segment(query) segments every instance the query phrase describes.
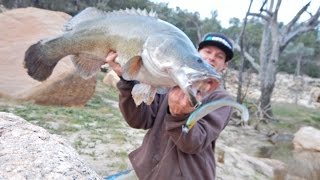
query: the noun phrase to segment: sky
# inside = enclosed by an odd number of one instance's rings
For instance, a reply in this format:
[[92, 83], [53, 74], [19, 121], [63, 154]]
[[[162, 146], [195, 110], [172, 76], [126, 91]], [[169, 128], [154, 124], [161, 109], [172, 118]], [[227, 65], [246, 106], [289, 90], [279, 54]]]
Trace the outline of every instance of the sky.
[[[164, 2], [168, 3], [168, 7], [172, 8], [179, 7], [182, 9], [186, 9], [191, 12], [195, 12], [195, 11], [199, 12], [201, 19], [211, 16], [211, 11], [217, 10], [218, 15], [217, 19], [220, 21], [222, 26], [226, 28], [229, 26], [229, 18], [236, 17], [240, 19], [244, 18], [250, 2], [250, 0], [150, 0], [156, 2]], [[310, 0], [283, 0], [280, 8], [278, 21], [288, 23], [294, 15], [306, 4], [310, 1]], [[320, 5], [320, 0], [311, 0], [311, 1], [311, 5], [309, 7], [310, 12], [314, 13]], [[251, 12], [256, 12], [258, 13], [263, 0], [254, 0], [253, 3]], [[306, 13], [301, 17], [306, 20], [309, 16]]]

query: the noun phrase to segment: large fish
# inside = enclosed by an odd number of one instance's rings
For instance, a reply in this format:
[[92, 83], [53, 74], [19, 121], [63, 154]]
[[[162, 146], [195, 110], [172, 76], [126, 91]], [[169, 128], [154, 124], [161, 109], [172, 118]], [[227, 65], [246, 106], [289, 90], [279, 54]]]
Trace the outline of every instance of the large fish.
[[201, 103], [201, 99], [214, 90], [219, 85], [220, 75], [207, 63], [201, 58], [193, 44], [187, 36], [179, 29], [171, 24], [157, 18], [155, 13], [147, 13], [146, 11], [131, 9], [109, 12], [101, 11], [95, 8], [86, 8], [68, 22], [63, 33], [57, 36], [42, 40], [29, 47], [25, 54], [24, 65], [31, 77], [37, 80], [42, 81], [46, 80], [51, 74], [58, 61], [68, 55], [73, 55], [73, 61], [78, 71], [82, 77], [87, 78], [94, 76], [105, 62], [106, 55], [111, 51], [116, 51], [118, 55], [117, 62], [122, 66], [123, 74], [123, 78], [127, 80], [135, 80], [140, 82], [135, 85], [132, 91], [132, 95], [137, 105], [143, 102], [150, 104], [153, 100], [156, 93], [164, 89], [179, 85], [182, 90], [187, 94], [192, 104], [196, 106]]

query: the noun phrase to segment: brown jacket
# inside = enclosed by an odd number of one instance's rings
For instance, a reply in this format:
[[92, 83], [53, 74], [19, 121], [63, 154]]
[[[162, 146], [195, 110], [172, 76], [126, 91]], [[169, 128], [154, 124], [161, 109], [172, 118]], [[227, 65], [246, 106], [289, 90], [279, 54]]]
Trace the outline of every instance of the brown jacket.
[[[122, 80], [117, 84], [120, 91], [119, 102], [121, 111], [125, 119], [130, 126], [134, 128], [145, 129], [149, 129], [145, 136], [141, 146], [129, 154], [129, 158], [138, 177], [142, 180], [211, 180], [215, 179], [215, 162], [213, 150], [215, 146], [215, 142], [221, 132], [228, 123], [232, 110], [230, 107], [222, 107], [209, 114], [202, 119], [198, 121], [196, 125], [186, 134], [182, 134], [182, 126], [186, 121], [187, 117], [172, 117], [168, 111], [168, 98], [167, 94], [163, 95], [156, 95], [154, 102], [149, 106], [142, 104], [136, 107], [131, 95], [131, 91], [134, 83]], [[218, 89], [203, 101], [204, 103], [222, 98], [231, 99], [224, 89]]]

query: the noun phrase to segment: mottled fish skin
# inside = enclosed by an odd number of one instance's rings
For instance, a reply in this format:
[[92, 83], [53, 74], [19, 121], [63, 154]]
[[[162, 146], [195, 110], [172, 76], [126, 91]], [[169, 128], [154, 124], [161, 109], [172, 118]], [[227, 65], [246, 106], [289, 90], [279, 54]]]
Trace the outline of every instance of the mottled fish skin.
[[[147, 91], [155, 91], [153, 92], [140, 92], [144, 95], [134, 92], [133, 97], [145, 97], [142, 102], [150, 104], [154, 97], [147, 97], [147, 95], [153, 96], [159, 87], [164, 88], [168, 88], [179, 85], [184, 92], [188, 95], [194, 105], [202, 101], [195, 98], [198, 90], [193, 86], [196, 82], [197, 86], [203, 82], [210, 80], [219, 83], [220, 75], [211, 66], [201, 59], [197, 51], [189, 38], [178, 28], [168, 23], [157, 18], [155, 14], [140, 10], [130, 9], [106, 13], [95, 8], [87, 8], [74, 17], [66, 24], [64, 33], [55, 37], [42, 40], [29, 47], [25, 54], [24, 65], [30, 76], [37, 80], [42, 81], [46, 80], [51, 74], [58, 61], [68, 55], [72, 55], [72, 58], [78, 72], [84, 78], [89, 78], [96, 75], [100, 70], [101, 65], [105, 64], [105, 58], [110, 51], [116, 51], [118, 55], [117, 62], [122, 66], [123, 72], [123, 78], [127, 80], [136, 80], [142, 83], [150, 85], [153, 88], [143, 88]], [[201, 94], [208, 94], [209, 90], [207, 90]], [[215, 88], [207, 88], [212, 92]], [[141, 103], [140, 99], [137, 105]]]

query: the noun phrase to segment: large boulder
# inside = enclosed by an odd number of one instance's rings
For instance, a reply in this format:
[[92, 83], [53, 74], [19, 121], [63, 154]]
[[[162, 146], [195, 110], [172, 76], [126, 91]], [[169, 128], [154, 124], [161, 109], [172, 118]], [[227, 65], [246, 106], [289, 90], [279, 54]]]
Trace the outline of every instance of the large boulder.
[[307, 126], [309, 127], [303, 127], [301, 128], [295, 133], [293, 141], [294, 149], [297, 150], [306, 150], [318, 152], [320, 153], [320, 130], [317, 129], [313, 127]]
[[37, 81], [28, 76], [23, 66], [24, 55], [27, 48], [41, 39], [56, 35], [60, 33], [64, 24], [71, 18], [68, 14], [62, 12], [58, 12], [28, 7], [30, 8], [23, 8], [10, 10], [0, 13], [0, 35], [1, 39], [0, 44], [0, 92], [1, 96], [10, 97], [15, 99], [32, 100], [38, 103], [44, 104], [61, 105], [72, 105], [81, 106], [91, 98], [93, 94], [96, 82], [96, 77], [86, 80], [82, 79], [75, 73], [73, 64], [68, 56], [58, 63], [51, 76], [43, 83]]
[[50, 134], [43, 128], [33, 125], [25, 120], [11, 113], [0, 112], [0, 179], [102, 179], [99, 175], [86, 165], [79, 155], [69, 144], [66, 140], [56, 135]]
[[81, 106], [85, 104], [92, 96], [95, 90], [96, 82], [96, 76], [88, 80], [85, 80], [78, 75], [75, 71], [68, 71], [59, 75], [55, 78], [49, 81], [47, 81], [30, 89], [26, 92], [17, 96], [19, 99], [24, 100], [32, 101], [38, 104], [47, 105], [52, 105], [75, 106]]
[[320, 130], [317, 129], [313, 127], [302, 127], [295, 133], [293, 141], [293, 145], [294, 147], [292, 164], [291, 171], [292, 172], [296, 173], [295, 175], [305, 179], [310, 179], [315, 180], [320, 178]]
[[303, 150], [295, 150], [292, 152], [293, 158], [290, 163], [290, 167], [289, 170], [294, 176], [299, 177], [301, 178], [299, 179], [312, 180], [319, 180], [320, 178], [320, 152], [311, 151]]

